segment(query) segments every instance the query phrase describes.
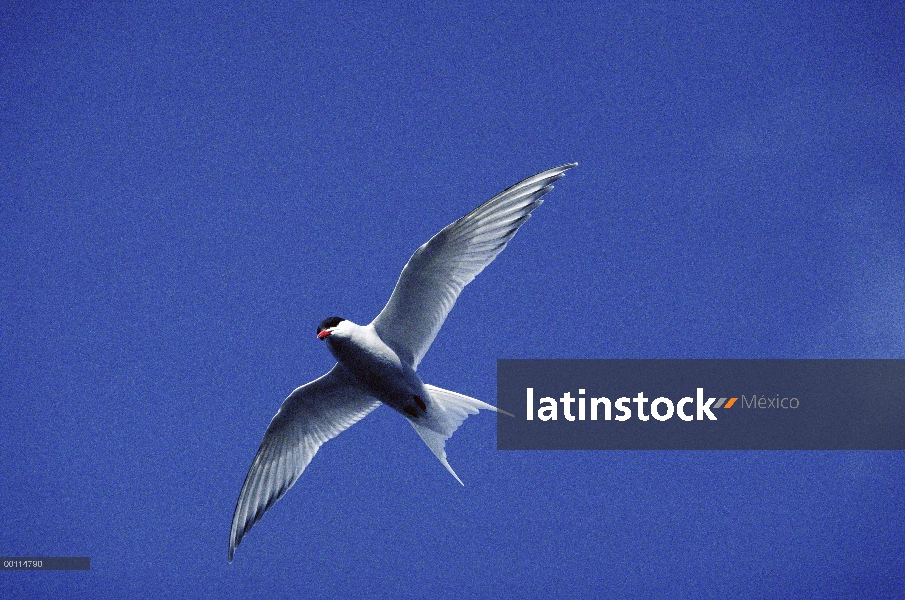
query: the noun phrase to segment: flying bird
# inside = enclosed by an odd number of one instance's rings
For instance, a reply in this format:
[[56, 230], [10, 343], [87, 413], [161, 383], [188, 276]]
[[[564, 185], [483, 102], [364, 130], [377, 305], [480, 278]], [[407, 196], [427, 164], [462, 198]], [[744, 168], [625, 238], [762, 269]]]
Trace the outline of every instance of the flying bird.
[[496, 407], [468, 396], [423, 383], [416, 370], [463, 289], [502, 251], [557, 181], [577, 162], [544, 171], [506, 189], [439, 232], [415, 252], [405, 266], [385, 307], [369, 325], [361, 326], [340, 317], [325, 318], [317, 327], [317, 337], [325, 343], [338, 362], [328, 373], [294, 390], [284, 401], [268, 427], [239, 494], [232, 521], [229, 543], [229, 562], [245, 534], [298, 479], [321, 445], [363, 418], [382, 402], [402, 414], [448, 471], [462, 483], [446, 459], [445, 442], [468, 416], [482, 409], [497, 411]]

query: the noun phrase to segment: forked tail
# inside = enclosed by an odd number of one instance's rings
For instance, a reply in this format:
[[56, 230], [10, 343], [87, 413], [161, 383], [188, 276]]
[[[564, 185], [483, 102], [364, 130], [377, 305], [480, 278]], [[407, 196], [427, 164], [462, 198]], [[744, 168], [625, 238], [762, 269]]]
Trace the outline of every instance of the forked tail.
[[466, 418], [470, 415], [478, 413], [480, 409], [490, 410], [511, 416], [513, 415], [484, 402], [461, 394], [430, 385], [424, 385], [433, 400], [441, 409], [430, 415], [437, 426], [435, 430], [419, 424], [410, 419], [409, 421], [417, 433], [440, 461], [460, 484], [464, 484], [448, 463], [445, 450], [445, 443]]

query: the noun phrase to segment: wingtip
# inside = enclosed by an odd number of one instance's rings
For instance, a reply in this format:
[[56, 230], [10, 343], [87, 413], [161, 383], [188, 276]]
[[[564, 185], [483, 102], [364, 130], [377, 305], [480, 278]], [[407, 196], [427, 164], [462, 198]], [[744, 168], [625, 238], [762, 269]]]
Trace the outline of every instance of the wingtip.
[[234, 558], [235, 553], [238, 547], [241, 543], [244, 532], [236, 528], [236, 524], [234, 523], [231, 533], [228, 548], [228, 559], [229, 563], [232, 563]]
[[231, 536], [228, 548], [228, 559], [229, 563], [232, 563], [234, 558], [235, 552], [241, 540], [241, 539], [237, 540], [232, 534]]
[[566, 171], [577, 166], [578, 165], [577, 161], [572, 163], [566, 163], [548, 170], [547, 173], [557, 173], [556, 179], [560, 179], [564, 175]]

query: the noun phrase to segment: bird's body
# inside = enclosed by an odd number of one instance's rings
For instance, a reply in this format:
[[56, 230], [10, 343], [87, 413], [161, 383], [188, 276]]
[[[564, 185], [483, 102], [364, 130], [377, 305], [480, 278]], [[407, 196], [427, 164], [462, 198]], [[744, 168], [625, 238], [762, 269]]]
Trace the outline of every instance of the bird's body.
[[461, 483], [446, 459], [445, 443], [466, 417], [483, 409], [498, 410], [479, 400], [423, 383], [416, 370], [463, 288], [499, 254], [565, 171], [576, 164], [568, 164], [539, 173], [501, 192], [444, 229], [419, 248], [408, 261], [386, 306], [370, 324], [361, 326], [339, 317], [329, 317], [318, 326], [317, 337], [324, 341], [338, 362], [327, 374], [292, 391], [272, 420], [245, 479], [234, 512], [229, 543], [229, 561], [244, 535], [279, 498], [295, 483], [322, 444], [358, 421], [379, 405], [384, 403], [403, 415], [448, 471]]
[[344, 319], [324, 340], [333, 356], [359, 380], [372, 396], [409, 418], [417, 420], [432, 429], [426, 418], [426, 406], [429, 401], [429, 395], [417, 373], [396, 354], [379, 336], [372, 325], [360, 326]]

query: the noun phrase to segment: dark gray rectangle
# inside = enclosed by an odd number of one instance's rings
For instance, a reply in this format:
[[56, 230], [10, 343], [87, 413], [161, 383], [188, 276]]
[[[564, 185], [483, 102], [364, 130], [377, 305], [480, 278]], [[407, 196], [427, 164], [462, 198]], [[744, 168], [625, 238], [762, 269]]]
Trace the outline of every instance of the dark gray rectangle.
[[90, 570], [90, 557], [0, 557], [0, 570]]
[[[905, 450], [905, 360], [817, 359], [660, 359], [652, 360], [498, 360], [498, 406], [516, 417], [498, 417], [498, 448], [504, 450], [551, 449], [736, 450]], [[610, 420], [606, 419], [607, 403], [610, 408]]]

